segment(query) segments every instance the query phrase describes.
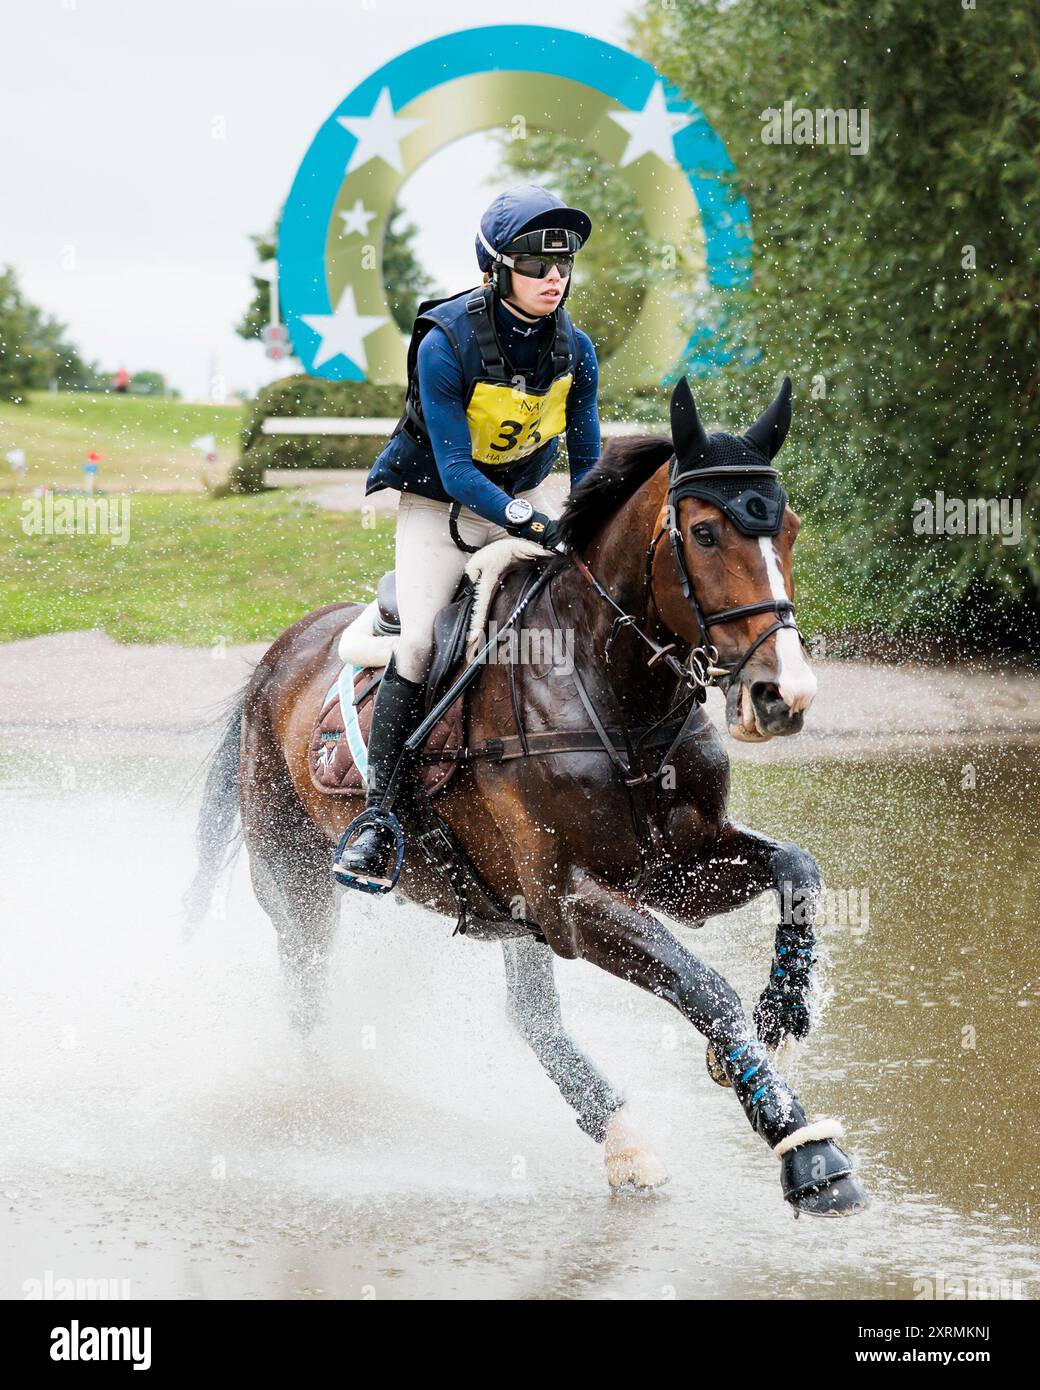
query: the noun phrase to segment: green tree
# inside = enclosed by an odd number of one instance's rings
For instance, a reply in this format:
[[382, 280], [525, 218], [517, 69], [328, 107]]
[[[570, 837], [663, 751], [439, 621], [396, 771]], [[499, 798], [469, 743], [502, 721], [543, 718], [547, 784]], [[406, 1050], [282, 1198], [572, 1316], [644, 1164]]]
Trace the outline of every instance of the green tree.
[[96, 376], [97, 368], [84, 362], [79, 352], [67, 339], [65, 326], [26, 299], [19, 285], [14, 269], [8, 266], [0, 270], [0, 398], [24, 402], [27, 391], [47, 388], [53, 380], [63, 387], [74, 389], [91, 384]]
[[[633, 26], [634, 44], [700, 106], [726, 143], [753, 216], [755, 280], [742, 305], [741, 330], [762, 354], [756, 370], [730, 369], [706, 394], [733, 422], [742, 420], [786, 371], [796, 380], [795, 480], [798, 499], [842, 528], [841, 565], [855, 565], [885, 592], [899, 591], [907, 622], [966, 624], [1008, 599], [1031, 605], [1040, 593], [1040, 556], [1036, 533], [1040, 375], [1036, 368], [1040, 267], [1035, 240], [1040, 213], [1040, 16], [1035, 6], [961, 6], [942, 0], [825, 0], [810, 6], [799, 0], [691, 0], [676, 6], [649, 5]], [[914, 502], [940, 490], [952, 498], [1003, 497], [1022, 504], [1022, 544], [1004, 546], [999, 536], [917, 536], [912, 529]], [[869, 147], [859, 156], [840, 144], [765, 144], [763, 114], [788, 100], [797, 108], [869, 111]]]
[[145, 370], [133, 373], [130, 382], [130, 391], [138, 394], [163, 396], [166, 392], [166, 381], [163, 374], [157, 371]]
[[416, 225], [405, 218], [404, 209], [395, 206], [388, 220], [383, 247], [383, 272], [389, 305], [395, 321], [403, 333], [410, 334], [421, 299], [437, 296], [431, 292], [429, 277], [414, 251], [414, 242], [418, 232]]
[[[253, 297], [234, 331], [245, 339], [259, 338], [263, 328], [269, 324], [271, 319], [270, 281], [255, 272], [252, 277], [253, 285]], [[258, 269], [276, 257], [277, 250], [277, 236], [280, 214], [274, 228], [269, 232], [250, 236]]]
[[[413, 245], [418, 228], [404, 217], [403, 209], [395, 208], [388, 219], [383, 246], [383, 274], [392, 315], [403, 332], [410, 333], [419, 301], [429, 293], [429, 278], [414, 252]], [[269, 281], [258, 274], [253, 274], [253, 298], [234, 331], [246, 339], [258, 338], [270, 321], [271, 305]], [[251, 236], [258, 268], [276, 257], [278, 230], [281, 214], [271, 232]]]
[[24, 400], [26, 394], [36, 383], [35, 379], [38, 369], [29, 345], [30, 323], [28, 308], [19, 289], [13, 269], [6, 266], [0, 274], [0, 398], [11, 400]]
[[60, 389], [74, 391], [104, 392], [110, 389], [112, 373], [102, 369], [96, 361], [88, 362], [75, 354], [59, 362], [53, 378]]

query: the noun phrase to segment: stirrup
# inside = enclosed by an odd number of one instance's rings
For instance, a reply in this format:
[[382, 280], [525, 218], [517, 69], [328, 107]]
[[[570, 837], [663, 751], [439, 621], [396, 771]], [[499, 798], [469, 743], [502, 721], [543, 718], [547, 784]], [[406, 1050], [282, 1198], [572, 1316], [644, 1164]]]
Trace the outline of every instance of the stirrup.
[[[338, 845], [332, 867], [333, 879], [341, 885], [369, 893], [384, 894], [393, 889], [398, 879], [404, 858], [404, 833], [401, 824], [391, 811], [380, 807], [371, 807], [360, 813], [347, 827]], [[359, 876], [339, 862], [350, 840], [368, 825], [382, 826], [394, 835], [394, 862], [388, 879], [371, 876]]]

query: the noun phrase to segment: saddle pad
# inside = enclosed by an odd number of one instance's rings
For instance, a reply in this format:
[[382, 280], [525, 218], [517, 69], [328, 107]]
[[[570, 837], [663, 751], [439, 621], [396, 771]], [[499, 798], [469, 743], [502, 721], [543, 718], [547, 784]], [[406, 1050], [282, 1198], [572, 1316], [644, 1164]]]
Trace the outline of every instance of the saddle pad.
[[[323, 794], [363, 796], [367, 789], [367, 744], [374, 701], [382, 668], [360, 667], [347, 663], [325, 696], [308, 745], [308, 768], [313, 786]], [[426, 714], [476, 654], [479, 642], [465, 643], [477, 587], [467, 578], [460, 585], [461, 596], [439, 611], [434, 624], [434, 651], [425, 698]], [[432, 797], [451, 781], [466, 743], [465, 710], [467, 701], [464, 695], [431, 730], [423, 749], [420, 771], [425, 792]], [[507, 575], [516, 567], [511, 564], [495, 576], [485, 610], [489, 616]]]
[[[328, 795], [362, 796], [366, 793], [367, 744], [380, 669], [360, 668], [348, 664], [326, 694], [310, 738], [308, 749], [308, 768], [312, 783], [318, 791]], [[454, 758], [464, 746], [464, 700], [459, 699], [434, 727], [424, 745], [421, 775], [426, 794], [432, 797], [450, 781], [458, 765]], [[364, 692], [359, 705], [355, 705], [355, 698]]]

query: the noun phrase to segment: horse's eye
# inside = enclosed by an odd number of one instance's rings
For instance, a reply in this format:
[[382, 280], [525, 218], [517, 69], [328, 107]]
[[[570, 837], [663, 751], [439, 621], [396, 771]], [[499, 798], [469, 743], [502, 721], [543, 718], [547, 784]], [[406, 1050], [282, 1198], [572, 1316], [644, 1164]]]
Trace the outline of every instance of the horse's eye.
[[691, 528], [691, 534], [696, 542], [701, 546], [705, 548], [710, 548], [716, 544], [716, 538], [713, 530], [708, 524], [700, 524]]

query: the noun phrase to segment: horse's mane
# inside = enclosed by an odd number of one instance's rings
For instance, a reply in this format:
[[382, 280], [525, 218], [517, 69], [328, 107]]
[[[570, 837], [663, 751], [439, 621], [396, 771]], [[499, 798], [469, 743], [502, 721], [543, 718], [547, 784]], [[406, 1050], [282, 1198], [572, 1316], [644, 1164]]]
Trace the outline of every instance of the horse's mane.
[[581, 549], [588, 543], [606, 520], [674, 453], [672, 439], [657, 435], [623, 437], [608, 444], [599, 461], [581, 480], [569, 495], [559, 522], [562, 538], [570, 548]]

